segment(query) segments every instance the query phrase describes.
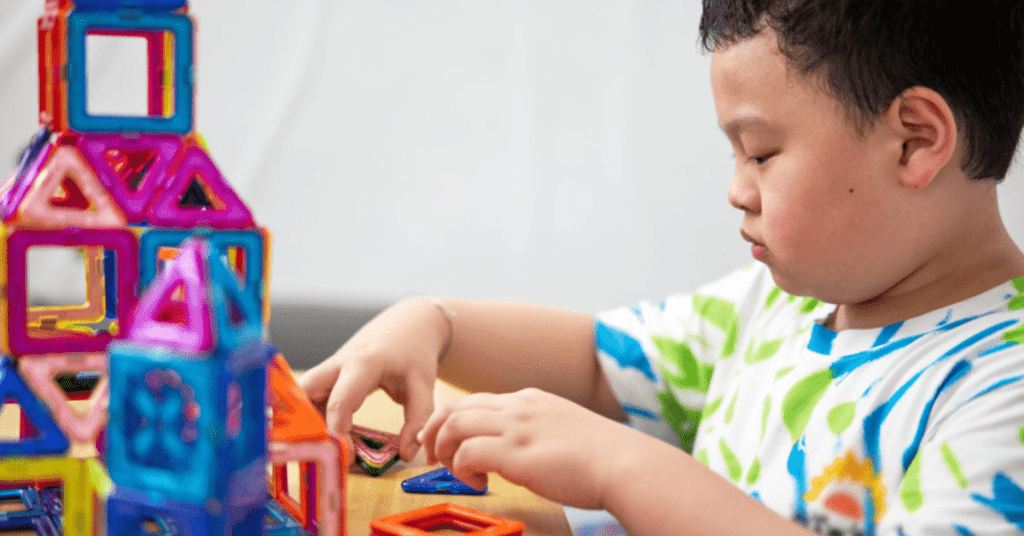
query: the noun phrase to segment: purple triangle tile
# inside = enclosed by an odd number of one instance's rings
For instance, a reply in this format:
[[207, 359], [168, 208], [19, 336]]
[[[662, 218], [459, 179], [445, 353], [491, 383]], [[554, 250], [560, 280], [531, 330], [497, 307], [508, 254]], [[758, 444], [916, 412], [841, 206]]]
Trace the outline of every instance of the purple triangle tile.
[[[127, 338], [136, 343], [166, 345], [186, 353], [206, 353], [213, 349], [214, 343], [212, 317], [208, 298], [210, 291], [203, 252], [209, 245], [197, 240], [190, 240], [184, 244], [177, 256], [163, 273], [158, 276], [137, 303], [135, 314], [127, 331]], [[174, 305], [171, 301], [173, 295], [180, 285], [184, 288], [183, 319], [162, 319], [161, 312]]]
[[[202, 226], [214, 228], [251, 228], [255, 226], [251, 212], [223, 177], [216, 166], [204, 150], [196, 145], [185, 148], [174, 165], [162, 191], [149, 209], [149, 223], [156, 226], [188, 228]], [[181, 206], [181, 201], [195, 178], [202, 180], [210, 191], [224, 206], [219, 209]]]
[[[89, 163], [96, 172], [99, 179], [122, 210], [128, 223], [141, 223], [146, 219], [148, 208], [168, 179], [167, 173], [175, 157], [181, 149], [181, 138], [175, 135], [146, 134], [135, 137], [128, 137], [112, 134], [82, 135], [78, 146]], [[136, 188], [130, 187], [108, 159], [109, 153], [117, 151], [126, 160], [133, 154], [148, 153], [152, 160], [141, 163], [142, 169], [125, 170], [137, 175], [138, 183]], [[125, 160], [121, 165], [132, 167], [141, 164]]]

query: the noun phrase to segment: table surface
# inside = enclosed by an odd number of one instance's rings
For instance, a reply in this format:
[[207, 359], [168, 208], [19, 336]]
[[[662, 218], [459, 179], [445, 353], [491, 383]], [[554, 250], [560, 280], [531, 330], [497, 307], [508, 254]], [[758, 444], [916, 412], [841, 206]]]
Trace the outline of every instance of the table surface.
[[[495, 515], [521, 521], [526, 525], [524, 536], [558, 535], [571, 536], [572, 532], [561, 505], [545, 499], [522, 487], [513, 484], [495, 474], [490, 474], [487, 494], [479, 496], [412, 494], [401, 491], [400, 484], [405, 479], [417, 476], [440, 466], [426, 466], [422, 450], [414, 461], [408, 464], [400, 462], [378, 477], [372, 477], [355, 468], [348, 475], [346, 522], [347, 536], [363, 536], [369, 534], [370, 520], [444, 502], [454, 503]], [[402, 408], [393, 402], [380, 390], [370, 396], [354, 417], [355, 424], [397, 434], [403, 421]], [[463, 394], [440, 382], [437, 389], [437, 399], [444, 400]]]
[[[491, 474], [487, 494], [479, 496], [410, 494], [401, 490], [400, 483], [405, 479], [417, 476], [439, 466], [426, 466], [422, 450], [415, 460], [407, 464], [400, 461], [378, 477], [372, 477], [353, 467], [347, 477], [346, 536], [365, 536], [370, 534], [370, 520], [445, 502], [458, 504], [491, 514], [521, 521], [525, 524], [524, 536], [572, 536], [572, 532], [561, 506], [509, 482], [495, 474]], [[402, 407], [393, 402], [380, 390], [371, 395], [355, 415], [355, 424], [397, 434], [403, 421]], [[15, 440], [18, 420], [16, 411], [0, 411], [0, 441]], [[441, 401], [465, 394], [442, 383], [438, 383], [436, 398]], [[442, 531], [439, 536], [448, 536]]]

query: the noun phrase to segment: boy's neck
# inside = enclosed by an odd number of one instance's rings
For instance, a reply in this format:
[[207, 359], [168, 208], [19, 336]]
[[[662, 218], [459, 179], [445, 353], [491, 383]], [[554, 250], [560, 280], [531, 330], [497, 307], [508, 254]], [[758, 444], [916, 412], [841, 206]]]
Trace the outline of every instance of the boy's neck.
[[1024, 274], [1024, 255], [1007, 232], [999, 215], [993, 191], [991, 206], [974, 212], [976, 219], [969, 223], [965, 223], [958, 234], [950, 237], [936, 255], [889, 289], [874, 298], [860, 303], [840, 304], [824, 325], [834, 331], [877, 328], [913, 318], [974, 297]]

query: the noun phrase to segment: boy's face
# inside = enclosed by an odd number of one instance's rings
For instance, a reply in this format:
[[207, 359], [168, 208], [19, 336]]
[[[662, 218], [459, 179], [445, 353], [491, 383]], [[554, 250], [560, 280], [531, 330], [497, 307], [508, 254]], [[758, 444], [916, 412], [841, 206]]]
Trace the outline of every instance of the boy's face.
[[718, 118], [735, 151], [735, 170], [729, 191], [730, 203], [744, 212], [741, 234], [752, 243], [752, 255], [769, 266], [777, 284], [791, 294], [812, 296], [831, 303], [859, 303], [877, 296], [895, 285], [922, 264], [920, 243], [925, 236], [914, 236], [916, 224], [905, 213], [897, 173], [903, 144], [883, 122], [859, 136], [855, 133], [838, 101], [820, 90], [816, 82], [788, 68], [770, 29], [756, 36], [713, 52], [711, 78]]

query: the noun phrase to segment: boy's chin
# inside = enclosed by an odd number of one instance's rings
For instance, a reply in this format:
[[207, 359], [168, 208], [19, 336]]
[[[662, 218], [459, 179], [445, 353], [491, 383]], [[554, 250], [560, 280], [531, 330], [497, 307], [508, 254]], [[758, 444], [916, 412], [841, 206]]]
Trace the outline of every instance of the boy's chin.
[[848, 287], [849, 278], [833, 278], [820, 281], [812, 281], [808, 278], [799, 278], [773, 268], [769, 266], [775, 284], [785, 292], [793, 296], [805, 298], [812, 298], [824, 303], [836, 305], [846, 305], [863, 303], [872, 300], [875, 296], [870, 291], [866, 292], [862, 289]]
[[831, 289], [817, 288], [824, 285], [814, 285], [805, 277], [790, 273], [766, 263], [776, 285], [785, 292], [790, 295], [798, 297], [807, 297], [828, 303], [836, 303], [835, 298], [830, 291]]
[[800, 292], [802, 287], [796, 284], [789, 278], [782, 275], [775, 269], [769, 266], [769, 270], [776, 285], [781, 289], [788, 294], [796, 296], [803, 296]]

